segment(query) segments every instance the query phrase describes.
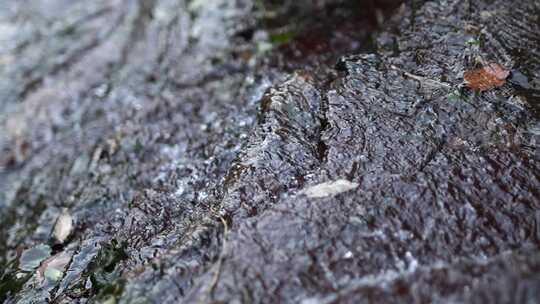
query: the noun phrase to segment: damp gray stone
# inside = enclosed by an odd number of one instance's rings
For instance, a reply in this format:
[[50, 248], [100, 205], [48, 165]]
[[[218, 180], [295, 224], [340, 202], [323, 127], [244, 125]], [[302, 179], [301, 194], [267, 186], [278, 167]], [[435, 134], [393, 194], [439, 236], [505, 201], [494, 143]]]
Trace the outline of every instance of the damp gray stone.
[[19, 269], [27, 271], [32, 271], [36, 269], [41, 263], [43, 261], [50, 256], [51, 249], [48, 245], [41, 244], [34, 247], [28, 249], [23, 252], [20, 258], [19, 263]]
[[[354, 0], [290, 1], [212, 0], [91, 1], [45, 0], [41, 1], [0, 1], [0, 72], [0, 302], [9, 303], [195, 303], [424, 303], [532, 303], [540, 301], [540, 179], [539, 129], [540, 81], [540, 7], [538, 1], [477, 0], [473, 1], [358, 1]], [[481, 93], [463, 87], [463, 73], [481, 66], [483, 62], [496, 62], [512, 70], [504, 85]], [[62, 207], [76, 220], [60, 243], [49, 238]], [[51, 271], [36, 269], [50, 253], [25, 251], [40, 244], [50, 245], [53, 256], [63, 257]], [[23, 257], [26, 271], [19, 268]]]

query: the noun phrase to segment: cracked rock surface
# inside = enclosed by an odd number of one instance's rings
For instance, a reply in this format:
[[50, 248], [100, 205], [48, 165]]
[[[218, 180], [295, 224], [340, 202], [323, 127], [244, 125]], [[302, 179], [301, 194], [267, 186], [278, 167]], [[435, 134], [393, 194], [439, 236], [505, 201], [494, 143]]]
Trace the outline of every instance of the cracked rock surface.
[[[420, 1], [278, 1], [277, 5], [245, 0], [186, 1], [178, 0], [73, 2], [64, 0], [0, 1], [0, 257], [0, 303], [281, 303], [537, 303], [540, 299], [540, 9], [538, 1]], [[463, 86], [463, 72], [494, 61], [511, 70], [505, 85], [480, 93]], [[51, 232], [64, 207], [75, 223], [60, 245], [52, 239]], [[35, 252], [40, 260], [21, 269], [21, 255]]]

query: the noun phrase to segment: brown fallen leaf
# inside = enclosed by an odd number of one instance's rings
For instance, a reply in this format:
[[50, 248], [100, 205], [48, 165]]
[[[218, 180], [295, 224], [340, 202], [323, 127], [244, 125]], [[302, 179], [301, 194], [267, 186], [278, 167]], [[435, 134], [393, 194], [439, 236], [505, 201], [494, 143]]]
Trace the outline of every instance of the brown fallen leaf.
[[490, 63], [483, 67], [467, 71], [464, 74], [464, 79], [467, 85], [474, 90], [480, 91], [480, 92], [492, 89], [503, 85], [506, 79], [509, 75], [510, 71], [503, 66], [497, 63]]

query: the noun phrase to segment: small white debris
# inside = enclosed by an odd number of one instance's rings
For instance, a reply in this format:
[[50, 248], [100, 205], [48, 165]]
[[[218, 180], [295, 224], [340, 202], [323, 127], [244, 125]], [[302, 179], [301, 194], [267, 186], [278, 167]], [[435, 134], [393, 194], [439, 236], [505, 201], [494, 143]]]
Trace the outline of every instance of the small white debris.
[[63, 277], [65, 271], [68, 264], [70, 263], [72, 256], [70, 253], [62, 252], [49, 258], [42, 262], [38, 270], [39, 277], [43, 278], [43, 277], [53, 282], [58, 281]]
[[413, 272], [415, 272], [418, 266], [418, 262], [414, 257], [408, 250], [405, 255], [405, 257], [408, 263], [408, 268], [407, 270], [412, 273]]
[[53, 237], [61, 244], [65, 242], [71, 233], [73, 229], [73, 219], [67, 208], [63, 208], [61, 213], [56, 222], [53, 229]]
[[343, 258], [346, 259], [351, 259], [353, 257], [353, 253], [351, 251], [347, 251], [344, 255]]
[[319, 198], [331, 196], [334, 196], [341, 193], [349, 191], [359, 186], [359, 184], [355, 183], [342, 179], [339, 180], [322, 183], [308, 188], [303, 191], [304, 194], [311, 198]]
[[44, 273], [45, 278], [46, 278], [51, 281], [53, 281], [55, 282], [60, 280], [63, 276], [63, 272], [57, 269], [53, 268], [47, 268]]

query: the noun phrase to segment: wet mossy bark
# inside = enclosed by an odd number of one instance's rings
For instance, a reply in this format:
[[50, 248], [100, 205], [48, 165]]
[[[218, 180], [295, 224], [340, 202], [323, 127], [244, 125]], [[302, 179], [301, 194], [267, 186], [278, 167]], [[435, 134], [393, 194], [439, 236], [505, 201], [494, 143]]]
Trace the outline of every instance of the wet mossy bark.
[[[262, 2], [245, 0], [187, 1], [178, 0], [73, 2], [65, 0], [11, 2], [0, 4], [0, 63], [0, 279], [0, 298], [7, 303], [45, 302], [60, 303], [114, 301], [118, 303], [233, 302], [369, 303], [440, 302], [515, 303], [540, 301], [540, 176], [538, 144], [540, 137], [540, 6], [537, 1], [420, 1], [302, 1]], [[47, 281], [36, 271], [19, 270], [18, 261], [23, 250], [50, 242], [52, 226], [64, 207], [75, 217], [75, 227], [66, 244], [53, 246], [52, 258], [61, 253], [71, 260], [58, 282]], [[497, 62], [513, 72], [504, 86], [477, 94], [462, 85], [464, 71], [478, 67], [483, 62]], [[345, 179], [358, 188], [322, 197], [306, 197], [305, 188]]]

